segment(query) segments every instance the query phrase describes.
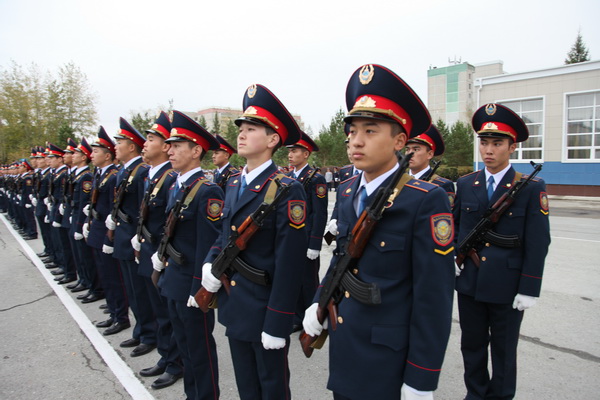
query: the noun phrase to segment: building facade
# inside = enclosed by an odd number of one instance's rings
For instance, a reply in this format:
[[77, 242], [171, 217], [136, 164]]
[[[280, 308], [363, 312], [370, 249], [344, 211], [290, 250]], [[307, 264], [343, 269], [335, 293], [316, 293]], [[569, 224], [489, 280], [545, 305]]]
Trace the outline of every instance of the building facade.
[[[450, 125], [458, 120], [469, 123], [474, 110], [487, 103], [500, 103], [510, 108], [523, 118], [528, 126], [530, 135], [528, 140], [519, 144], [511, 162], [516, 170], [526, 173], [531, 171], [530, 161], [543, 162], [544, 166], [540, 175], [548, 183], [548, 193], [555, 195], [600, 196], [600, 60], [519, 73], [504, 73], [501, 61], [475, 65], [464, 63], [442, 68], [433, 68], [428, 71], [428, 104], [434, 121], [441, 119]], [[474, 147], [475, 169], [482, 168], [477, 147]]]

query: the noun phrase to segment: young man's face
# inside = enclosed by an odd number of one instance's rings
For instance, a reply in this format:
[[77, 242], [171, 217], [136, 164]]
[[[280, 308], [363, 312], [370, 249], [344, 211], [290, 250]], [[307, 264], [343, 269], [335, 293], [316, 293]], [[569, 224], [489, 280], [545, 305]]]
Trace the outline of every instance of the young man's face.
[[119, 160], [125, 163], [136, 156], [135, 151], [135, 146], [133, 142], [127, 139], [116, 139], [115, 152], [116, 153], [115, 157]]
[[162, 137], [149, 133], [146, 141], [143, 148], [143, 153], [148, 162], [152, 162], [152, 161], [160, 158], [162, 154], [166, 154], [169, 148], [169, 144], [164, 142], [166, 141]]
[[222, 150], [214, 150], [212, 154], [212, 160], [213, 164], [219, 168], [220, 168], [227, 164], [229, 159], [229, 155], [226, 151]]
[[484, 138], [480, 138], [479, 147], [480, 154], [485, 165], [488, 171], [494, 174], [501, 171], [509, 165], [510, 156], [516, 148], [516, 143], [512, 142], [509, 138]]
[[63, 158], [61, 157], [52, 156], [47, 158], [50, 160], [50, 167], [56, 169], [54, 168], [59, 168], [62, 164], [63, 166]]
[[73, 165], [77, 166], [81, 166], [84, 165], [86, 157], [84, 154], [78, 151], [77, 151], [73, 153], [72, 158]]
[[110, 158], [110, 154], [105, 150], [99, 147], [93, 147], [92, 156], [92, 164], [96, 167], [103, 167], [109, 164], [111, 160]]
[[409, 168], [415, 173], [420, 171], [424, 169], [429, 165], [429, 161], [433, 158], [433, 152], [428, 146], [421, 144], [413, 143], [409, 143], [406, 147], [406, 154], [413, 154], [409, 162]]
[[237, 140], [238, 154], [244, 158], [248, 158], [253, 156], [262, 155], [266, 150], [270, 149], [270, 152], [278, 143], [278, 134], [267, 134], [266, 127], [257, 124], [253, 124], [243, 121], [239, 128], [239, 132]]
[[295, 147], [289, 149], [288, 158], [289, 165], [295, 168], [299, 168], [304, 166], [307, 162], [310, 153], [306, 150], [302, 148]]
[[171, 143], [170, 149], [168, 151], [169, 159], [174, 169], [181, 173], [185, 173], [198, 166], [202, 150], [201, 146], [197, 145], [191, 145], [191, 142], [185, 141], [177, 141]]
[[64, 162], [66, 165], [71, 166], [73, 163], [73, 154], [71, 153], [65, 153], [63, 158]]
[[353, 118], [352, 121], [349, 136], [349, 152], [354, 166], [366, 173], [366, 177], [369, 181], [390, 170], [397, 162], [396, 152], [404, 148], [406, 141], [406, 133], [399, 133], [392, 136], [393, 128], [392, 123], [380, 120], [360, 118]]

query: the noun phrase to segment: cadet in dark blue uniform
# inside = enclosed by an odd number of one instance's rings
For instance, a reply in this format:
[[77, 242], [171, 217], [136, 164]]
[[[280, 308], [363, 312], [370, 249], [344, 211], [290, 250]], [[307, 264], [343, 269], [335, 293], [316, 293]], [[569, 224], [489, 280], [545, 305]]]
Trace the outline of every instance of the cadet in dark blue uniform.
[[177, 175], [168, 159], [169, 144], [164, 141], [170, 137], [171, 124], [166, 112], [161, 112], [151, 128], [145, 131], [147, 136], [143, 149], [144, 158], [150, 166], [144, 185], [144, 192], [138, 224], [139, 238], [137, 234], [130, 240], [134, 250], [138, 252], [139, 265], [138, 273], [143, 279], [150, 303], [157, 322], [157, 350], [160, 355], [160, 359], [154, 366], [142, 369], [139, 374], [146, 377], [159, 376], [152, 384], [152, 389], [159, 389], [167, 387], [176, 382], [182, 375], [181, 357], [175, 339], [169, 315], [167, 299], [160, 295], [151, 278], [154, 270], [151, 259], [152, 255], [156, 252], [161, 238], [166, 217], [166, 209], [169, 196], [169, 189], [176, 179]]
[[48, 196], [49, 182], [51, 175], [51, 169], [46, 159], [45, 149], [41, 147], [37, 150], [38, 168], [39, 169], [34, 194], [31, 200], [35, 210], [35, 216], [39, 225], [44, 245], [44, 251], [38, 256], [46, 257], [47, 264], [47, 268], [55, 268], [58, 266], [55, 262], [54, 249], [50, 232], [50, 224], [45, 221], [47, 213], [47, 206], [43, 200]]
[[[336, 330], [330, 330], [329, 357], [330, 374], [328, 388], [333, 391], [335, 399], [432, 399], [436, 389], [450, 331], [453, 295], [453, 221], [445, 192], [436, 185], [413, 179], [407, 181], [385, 211], [366, 247], [356, 270], [352, 271], [360, 281], [377, 284], [381, 294], [381, 304], [367, 305], [360, 302], [349, 291], [339, 304], [339, 316]], [[378, 188], [387, 184], [398, 167], [396, 153], [404, 147], [408, 138], [425, 131], [430, 124], [430, 116], [420, 99], [402, 79], [384, 67], [376, 65], [364, 65], [353, 74], [347, 87], [346, 100], [349, 111], [345, 121], [350, 123], [349, 147], [355, 166], [362, 170], [361, 174], [342, 183], [337, 194], [338, 228], [337, 245], [330, 269], [335, 265], [361, 210], [368, 206]], [[308, 308], [303, 324], [307, 335], [317, 335], [323, 328], [316, 316], [317, 303]]]
[[[229, 341], [240, 399], [290, 399], [289, 381], [290, 377], [287, 357], [295, 310], [298, 299], [302, 273], [306, 263], [307, 236], [306, 229], [306, 196], [300, 183], [281, 174], [281, 182], [292, 186], [285, 198], [268, 218], [238, 257], [246, 263], [268, 274], [272, 282], [264, 284], [252, 282], [236, 270], [231, 277], [231, 289], [228, 295], [224, 289], [218, 292], [219, 321], [225, 326]], [[240, 226], [261, 204], [278, 174], [278, 169], [271, 159], [274, 151], [281, 146], [296, 143], [300, 138], [300, 131], [292, 116], [278, 99], [263, 85], [251, 85], [246, 92], [243, 101], [244, 115], [235, 121], [239, 128], [237, 142], [239, 155], [247, 159], [247, 164], [241, 173], [230, 178], [227, 185], [226, 202], [223, 212], [223, 229], [206, 260], [207, 264], [203, 268], [202, 286], [210, 292], [216, 293], [222, 283], [211, 274], [212, 262], [224, 247], [235, 228]]]
[[308, 159], [313, 151], [319, 151], [318, 145], [303, 131], [301, 138], [297, 143], [287, 146], [289, 150], [288, 163], [294, 170], [287, 174], [301, 183], [305, 189], [307, 201], [306, 205], [306, 229], [308, 236], [308, 247], [306, 257], [306, 265], [303, 273], [301, 290], [294, 320], [294, 331], [302, 330], [302, 321], [304, 317], [304, 312], [311, 304], [320, 280], [319, 274], [320, 264], [319, 255], [322, 247], [323, 235], [327, 221], [328, 190], [325, 178], [308, 165]]
[[38, 235], [33, 206], [30, 197], [33, 193], [34, 185], [34, 176], [33, 167], [26, 159], [22, 163], [21, 190], [20, 197], [21, 195], [20, 203], [24, 216], [24, 228], [25, 232], [23, 236], [24, 240], [30, 240], [37, 239]]
[[134, 251], [130, 239], [135, 235], [140, 206], [144, 192], [144, 180], [147, 175], [148, 165], [143, 162], [141, 154], [145, 139], [141, 134], [124, 119], [120, 117], [120, 129], [118, 134], [114, 136], [116, 140], [115, 151], [116, 157], [122, 164], [122, 168], [117, 172], [115, 200], [112, 210], [117, 209], [116, 217], [109, 215], [106, 220], [106, 225], [109, 231], [114, 231], [114, 249], [112, 254], [120, 263], [129, 304], [136, 321], [131, 338], [122, 342], [120, 346], [125, 348], [134, 347], [131, 353], [132, 357], [140, 356], [148, 353], [156, 347], [156, 337], [157, 323], [148, 296], [144, 280], [138, 273], [138, 265], [135, 261]]
[[[518, 195], [515, 202], [501, 217], [494, 229], [497, 233], [505, 235], [517, 235], [521, 243], [519, 247], [505, 248], [489, 243], [479, 252], [480, 266], [476, 267], [472, 260], [467, 257], [462, 272], [456, 268], [457, 278], [456, 282], [461, 330], [461, 348], [465, 369], [464, 377], [467, 390], [466, 399], [513, 399], [516, 388], [516, 355], [519, 332], [524, 310], [533, 306], [540, 293], [544, 264], [550, 242], [548, 200], [544, 181], [540, 179], [531, 182]], [[457, 183], [457, 194], [454, 210], [458, 244], [473, 229], [486, 211], [521, 178], [510, 165], [510, 157], [519, 142], [525, 141], [528, 137], [528, 130], [522, 119], [509, 109], [499, 104], [487, 104], [476, 111], [471, 123], [479, 138], [479, 150], [486, 168], [460, 178]], [[491, 351], [492, 377], [488, 371], [488, 345]]]
[[212, 152], [212, 158], [213, 164], [217, 167], [214, 173], [213, 181], [217, 184], [225, 191], [225, 186], [230, 176], [239, 172], [238, 170], [229, 163], [229, 158], [238, 151], [220, 135], [216, 135], [216, 138], [219, 142], [219, 148]]
[[[424, 175], [429, 175], [431, 168], [429, 164], [430, 160], [435, 156], [440, 156], [444, 153], [445, 147], [443, 139], [441, 135], [435, 126], [431, 125], [427, 131], [407, 141], [406, 153], [414, 153], [409, 162], [410, 174], [417, 179], [423, 179]], [[455, 190], [453, 182], [436, 174], [426, 180], [435, 184], [441, 187], [446, 191], [451, 207], [453, 206], [455, 195]]]
[[158, 253], [152, 256], [153, 268], [159, 272], [163, 270], [159, 284], [162, 293], [167, 299], [173, 330], [183, 361], [184, 371], [184, 386], [187, 399], [217, 399], [220, 394], [218, 380], [219, 375], [216, 345], [213, 334], [215, 319], [213, 309], [206, 314], [199, 310], [193, 296], [200, 287], [203, 261], [221, 228], [221, 214], [223, 207], [223, 193], [219, 186], [207, 180], [199, 164], [207, 151], [218, 149], [219, 142], [207, 131], [197, 123], [181, 112], [174, 110], [171, 135], [167, 142], [172, 145], [168, 152], [171, 164], [178, 173], [177, 182], [171, 185], [170, 196], [166, 211], [170, 214], [166, 223], [175, 225], [165, 227], [165, 232], [170, 231], [166, 252], [167, 262], [163, 262]]
[[[130, 327], [130, 323], [128, 315], [128, 303], [119, 263], [112, 255], [113, 242], [108, 238], [105, 220], [110, 213], [114, 202], [115, 183], [117, 170], [113, 162], [115, 154], [115, 145], [105, 132], [104, 128], [100, 127], [98, 134], [98, 139], [93, 145], [92, 162], [95, 167], [90, 206], [83, 209], [88, 213], [88, 222], [82, 227], [82, 232], [94, 255], [94, 260], [102, 286], [110, 315], [109, 319], [100, 322], [95, 325], [101, 328], [108, 328], [102, 333], [106, 335], [112, 335]], [[98, 300], [96, 293], [89, 291], [87, 296], [83, 296], [83, 300], [88, 302]]]

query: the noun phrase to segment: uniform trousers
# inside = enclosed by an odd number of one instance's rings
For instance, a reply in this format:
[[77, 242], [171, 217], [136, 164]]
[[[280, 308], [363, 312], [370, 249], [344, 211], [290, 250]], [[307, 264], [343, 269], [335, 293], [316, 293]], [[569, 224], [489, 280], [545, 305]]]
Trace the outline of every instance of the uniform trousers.
[[[461, 330], [461, 350], [465, 367], [464, 379], [468, 393], [465, 399], [469, 400], [482, 399], [513, 399], [516, 389], [516, 366], [517, 346], [520, 328], [524, 312], [513, 309], [511, 304], [497, 304], [476, 301], [474, 297], [458, 293], [458, 305]], [[492, 367], [492, 375], [491, 380], [488, 370], [488, 344], [490, 348]]]
[[[72, 242], [73, 250], [76, 256], [79, 277], [82, 285], [93, 293], [100, 294], [102, 291], [99, 284], [96, 267], [91, 249], [85, 242], [84, 240], [76, 240], [73, 238]], [[74, 230], [70, 232], [74, 234]]]
[[54, 258], [53, 246], [50, 232], [50, 224], [44, 222], [44, 216], [36, 216], [40, 229], [44, 246], [44, 252], [51, 255]]
[[229, 342], [236, 380], [239, 395], [241, 400], [286, 400], [291, 399], [291, 393], [289, 385], [290, 379], [290, 374], [288, 361], [289, 341], [288, 339], [284, 348], [276, 350], [265, 350], [261, 342], [250, 342], [229, 338]]
[[215, 320], [214, 311], [210, 309], [207, 314], [196, 308], [188, 307], [186, 301], [168, 299], [168, 308], [175, 337], [183, 363], [184, 373], [184, 389], [188, 399], [203, 400], [216, 400], [220, 396], [218, 361], [215, 341], [213, 335]]
[[109, 254], [107, 254], [96, 248], [92, 248], [100, 281], [106, 297], [106, 301], [110, 315], [114, 322], [124, 323], [129, 322], [128, 309], [129, 308], [127, 296], [124, 285], [120, 266], [118, 261]]
[[133, 260], [119, 260], [121, 267], [125, 287], [128, 298], [129, 304], [135, 317], [136, 321], [132, 336], [134, 339], [138, 339], [142, 343], [149, 345], [156, 345], [156, 334], [157, 326], [156, 319], [149, 300], [145, 282], [143, 277], [138, 274], [138, 264]]
[[302, 276], [301, 287], [294, 318], [294, 325], [302, 326], [302, 321], [304, 318], [305, 310], [313, 303], [313, 299], [320, 282], [319, 276], [320, 262], [320, 257], [317, 257], [314, 261], [307, 258]]

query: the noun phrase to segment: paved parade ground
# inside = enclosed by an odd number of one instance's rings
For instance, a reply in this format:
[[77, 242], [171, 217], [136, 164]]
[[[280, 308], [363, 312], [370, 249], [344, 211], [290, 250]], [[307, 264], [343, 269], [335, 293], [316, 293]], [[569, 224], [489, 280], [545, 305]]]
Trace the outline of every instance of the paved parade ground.
[[[142, 378], [138, 370], [154, 365], [158, 359], [156, 351], [137, 358], [129, 357], [130, 349], [118, 348], [120, 342], [131, 337], [131, 328], [107, 338], [92, 324], [107, 318], [98, 307], [102, 302], [81, 304], [70, 291], [54, 282], [53, 277], [34, 253], [43, 251], [41, 240], [23, 241], [4, 216], [0, 218], [0, 356], [0, 399], [184, 399], [183, 384], [181, 380], [171, 387], [157, 391], [149, 388], [155, 378]], [[518, 381], [516, 398], [528, 400], [547, 399], [600, 399], [600, 200], [550, 197], [550, 218], [552, 242], [546, 264], [541, 296], [534, 308], [525, 312], [518, 352]], [[290, 352], [291, 387], [293, 398], [303, 400], [331, 399], [333, 395], [326, 389], [327, 371], [327, 345], [307, 360], [302, 353], [296, 332], [292, 337]], [[433, 396], [437, 399], [462, 399], [466, 393], [462, 379], [462, 361], [460, 353], [458, 315], [455, 305], [451, 335], [438, 389]], [[238, 399], [228, 347], [223, 328], [218, 323], [214, 333], [217, 342], [219, 357], [221, 399]], [[333, 247], [324, 245], [321, 261], [321, 273], [327, 268]], [[334, 199], [334, 193], [329, 194], [330, 213]]]

